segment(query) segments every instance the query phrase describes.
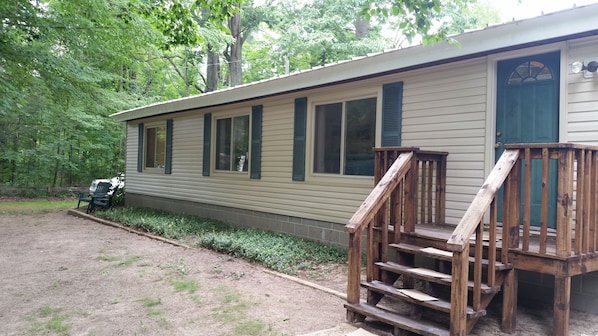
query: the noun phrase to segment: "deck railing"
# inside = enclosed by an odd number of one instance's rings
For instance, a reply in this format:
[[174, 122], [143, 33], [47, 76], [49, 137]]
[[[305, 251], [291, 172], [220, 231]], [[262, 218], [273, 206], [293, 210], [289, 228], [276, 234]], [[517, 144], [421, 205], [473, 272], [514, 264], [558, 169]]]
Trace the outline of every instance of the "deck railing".
[[[487, 253], [490, 266], [497, 260], [508, 264], [509, 250], [515, 250], [558, 258], [564, 258], [596, 251], [598, 239], [598, 225], [595, 211], [598, 207], [598, 147], [573, 144], [517, 144], [505, 146], [505, 150], [447, 242], [449, 249], [453, 251], [451, 313], [452, 334], [458, 335], [465, 334], [466, 327], [465, 316], [467, 307], [468, 259], [472, 253], [476, 261], [473, 270], [474, 287], [473, 298], [474, 310], [481, 300], [482, 269], [481, 262], [483, 254]], [[502, 228], [501, 239], [497, 238], [500, 187], [504, 187], [502, 193]], [[539, 223], [532, 220], [532, 199], [540, 200], [535, 206], [539, 211]], [[549, 228], [550, 206], [556, 206], [554, 228]], [[494, 272], [487, 272], [487, 284], [492, 287], [495, 283]], [[532, 250], [531, 236], [537, 236], [538, 246]], [[555, 187], [556, 199], [550, 196]], [[556, 179], [550, 179], [556, 173]], [[497, 256], [500, 247], [501, 254]]]
[[[506, 148], [518, 149], [520, 164], [523, 168], [523, 173], [518, 182], [523, 190], [523, 196], [522, 219], [518, 222], [513, 222], [512, 231], [519, 232], [520, 242], [519, 248], [526, 252], [536, 252], [540, 254], [561, 257], [591, 253], [596, 252], [598, 228], [596, 213], [598, 206], [597, 188], [598, 184], [598, 147], [575, 144], [545, 144], [539, 145], [528, 144], [524, 145], [507, 145]], [[540, 223], [534, 223], [532, 219], [532, 193], [535, 187], [532, 172], [536, 167], [541, 168], [541, 186], [537, 189], [541, 188]], [[556, 207], [554, 228], [550, 228], [550, 216], [549, 209], [551, 205]], [[532, 247], [529, 238], [533, 236], [539, 236], [539, 243], [537, 247]], [[556, 204], [550, 198], [550, 189], [556, 188]], [[551, 182], [550, 175], [556, 173], [556, 179]], [[521, 230], [515, 230], [519, 226]]]
[[350, 234], [349, 247], [347, 301], [351, 304], [359, 303], [360, 298], [362, 233], [367, 229], [366, 276], [368, 281], [376, 280], [378, 275], [374, 271], [374, 262], [388, 260], [388, 243], [400, 241], [401, 225], [405, 232], [414, 232], [416, 222], [431, 223], [444, 223], [446, 171], [446, 152], [421, 151], [417, 148], [392, 147], [394, 148], [375, 148], [375, 187], [344, 228]]

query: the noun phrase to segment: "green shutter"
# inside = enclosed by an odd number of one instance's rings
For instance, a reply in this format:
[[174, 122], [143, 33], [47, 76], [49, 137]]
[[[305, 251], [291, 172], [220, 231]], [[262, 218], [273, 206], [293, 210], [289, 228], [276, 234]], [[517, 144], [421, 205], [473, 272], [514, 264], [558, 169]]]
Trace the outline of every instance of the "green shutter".
[[306, 134], [307, 112], [307, 98], [305, 97], [295, 99], [294, 122], [293, 154], [292, 180], [297, 181], [305, 181], [305, 167], [306, 145]]
[[262, 134], [262, 119], [263, 105], [257, 105], [252, 107], [251, 126], [251, 146], [250, 169], [250, 179], [261, 179], [261, 156]]
[[138, 124], [138, 149], [137, 168], [137, 172], [142, 172], [143, 168], [143, 155], [144, 149], [143, 151], [144, 139], [144, 125], [145, 124], [142, 123]]
[[165, 174], [171, 174], [172, 168], [172, 147], [173, 125], [173, 120], [169, 118], [166, 122], [166, 146], [165, 150], [166, 150], [165, 156], [166, 154], [165, 161]]
[[212, 114], [207, 112], [204, 116], [204, 127], [203, 150], [203, 167], [202, 176], [210, 176], [210, 162], [211, 152], [210, 154], [211, 146], [211, 132]]
[[402, 114], [403, 86], [403, 82], [399, 82], [395, 83], [387, 84], [383, 86], [382, 105], [382, 137], [381, 146], [386, 147], [401, 146], [401, 140]]

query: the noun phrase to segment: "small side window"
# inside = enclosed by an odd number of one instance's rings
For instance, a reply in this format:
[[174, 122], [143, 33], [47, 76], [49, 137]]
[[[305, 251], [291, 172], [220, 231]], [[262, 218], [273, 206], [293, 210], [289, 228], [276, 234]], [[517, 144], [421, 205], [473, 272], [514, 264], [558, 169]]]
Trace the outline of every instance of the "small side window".
[[145, 132], [145, 168], [159, 168], [164, 169], [165, 165], [166, 153], [166, 127], [162, 125], [160, 126], [147, 126]]

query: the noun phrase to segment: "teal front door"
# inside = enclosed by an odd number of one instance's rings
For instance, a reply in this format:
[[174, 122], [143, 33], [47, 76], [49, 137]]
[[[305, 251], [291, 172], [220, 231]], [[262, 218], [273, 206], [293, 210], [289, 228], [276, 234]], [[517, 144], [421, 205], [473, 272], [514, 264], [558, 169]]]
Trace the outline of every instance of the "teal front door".
[[[497, 69], [497, 106], [496, 129], [496, 161], [504, 150], [503, 144], [524, 143], [545, 143], [558, 142], [560, 52], [554, 52], [545, 54], [529, 56], [499, 62]], [[541, 162], [535, 160], [532, 164], [532, 198], [531, 221], [532, 225], [540, 225], [541, 203]], [[548, 226], [555, 227], [556, 209], [557, 162], [550, 162]], [[502, 215], [501, 196], [499, 202], [499, 220]]]

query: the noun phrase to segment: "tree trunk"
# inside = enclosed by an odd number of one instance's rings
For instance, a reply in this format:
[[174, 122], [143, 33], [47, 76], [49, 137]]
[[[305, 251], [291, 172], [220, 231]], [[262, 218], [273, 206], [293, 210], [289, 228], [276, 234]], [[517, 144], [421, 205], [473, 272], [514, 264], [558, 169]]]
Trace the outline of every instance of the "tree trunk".
[[[17, 162], [16, 158], [13, 157], [10, 161], [10, 180], [11, 186], [14, 186], [17, 178]], [[15, 131], [13, 139], [13, 152], [16, 153], [19, 151], [19, 129], [18, 122], [16, 128], [15, 126]]]
[[218, 87], [220, 67], [219, 59], [219, 52], [215, 51], [213, 45], [208, 45], [208, 51], [206, 81], [206, 92], [215, 91]]
[[230, 49], [230, 53], [228, 56], [230, 81], [229, 82], [230, 86], [234, 86], [242, 84], [242, 65], [241, 61], [242, 49], [243, 40], [241, 34], [241, 18], [239, 13], [237, 11], [229, 20], [229, 27], [231, 34], [234, 39], [233, 43], [229, 45]]
[[117, 92], [122, 92], [124, 83], [123, 79], [125, 76], [126, 69], [125, 68], [124, 64], [121, 64], [120, 74], [117, 87]]
[[359, 39], [361, 39], [367, 37], [367, 35], [371, 28], [370, 22], [364, 19], [365, 18], [358, 17], [355, 21], [354, 23], [355, 27], [355, 37]]
[[60, 165], [60, 160], [59, 158], [61, 154], [61, 135], [62, 131], [59, 131], [58, 141], [57, 146], [56, 153], [56, 157], [54, 170], [53, 179], [51, 186], [56, 187]]

